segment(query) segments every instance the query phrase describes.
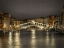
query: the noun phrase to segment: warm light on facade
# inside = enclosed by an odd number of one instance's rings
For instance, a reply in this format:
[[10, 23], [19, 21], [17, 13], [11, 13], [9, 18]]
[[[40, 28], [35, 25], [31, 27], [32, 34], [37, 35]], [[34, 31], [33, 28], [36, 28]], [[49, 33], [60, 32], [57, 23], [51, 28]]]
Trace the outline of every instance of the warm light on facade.
[[55, 16], [51, 16], [51, 19], [49, 21], [50, 28], [53, 28], [55, 19]]

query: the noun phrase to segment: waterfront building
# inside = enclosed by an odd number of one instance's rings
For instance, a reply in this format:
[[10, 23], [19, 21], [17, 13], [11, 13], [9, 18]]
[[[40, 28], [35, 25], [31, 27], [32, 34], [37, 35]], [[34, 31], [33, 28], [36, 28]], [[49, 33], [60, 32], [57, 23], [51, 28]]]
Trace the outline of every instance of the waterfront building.
[[22, 29], [20, 27], [21, 21], [19, 20], [17, 20], [17, 27], [16, 25], [17, 30], [18, 30]]
[[62, 28], [64, 31], [64, 7], [63, 5], [62, 13], [61, 18], [62, 16]]
[[46, 18], [42, 18], [44, 19], [43, 24], [44, 24], [44, 28], [49, 29], [49, 17], [44, 17]]
[[43, 23], [44, 19], [43, 21], [43, 17], [39, 17], [41, 18], [37, 18], [36, 17], [35, 22]]
[[15, 17], [14, 19], [14, 22], [13, 23], [15, 29], [17, 25], [17, 21]]
[[3, 27], [3, 14], [4, 14], [0, 9], [0, 31]]
[[3, 22], [3, 27], [5, 30], [9, 30], [10, 28], [10, 21], [11, 15], [8, 13], [4, 13]]
[[12, 16], [10, 19], [10, 30], [13, 30], [14, 28], [14, 18]]
[[49, 27], [52, 28], [54, 27], [55, 16], [54, 15], [50, 15], [52, 16], [49, 16]]
[[61, 16], [55, 16], [54, 28], [57, 29], [61, 29]]

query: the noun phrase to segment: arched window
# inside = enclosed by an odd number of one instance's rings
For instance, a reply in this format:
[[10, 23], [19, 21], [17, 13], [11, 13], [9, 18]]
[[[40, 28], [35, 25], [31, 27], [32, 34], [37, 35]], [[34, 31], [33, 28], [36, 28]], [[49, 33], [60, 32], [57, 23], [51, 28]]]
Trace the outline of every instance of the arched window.
[[37, 24], [38, 26], [38, 23]]
[[39, 25], [40, 27], [40, 24]]

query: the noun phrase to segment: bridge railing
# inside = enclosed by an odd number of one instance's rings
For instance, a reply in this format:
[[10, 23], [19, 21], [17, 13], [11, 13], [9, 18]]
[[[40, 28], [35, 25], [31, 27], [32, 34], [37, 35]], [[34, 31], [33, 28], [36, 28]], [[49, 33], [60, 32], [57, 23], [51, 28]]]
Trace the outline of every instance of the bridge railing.
[[[19, 25], [22, 27], [20, 28], [25, 28], [25, 29], [30, 26], [36, 26], [40, 28], [45, 28], [46, 26], [46, 24], [35, 22], [36, 23], [29, 22]], [[47, 27], [48, 27], [48, 26], [47, 25]]]

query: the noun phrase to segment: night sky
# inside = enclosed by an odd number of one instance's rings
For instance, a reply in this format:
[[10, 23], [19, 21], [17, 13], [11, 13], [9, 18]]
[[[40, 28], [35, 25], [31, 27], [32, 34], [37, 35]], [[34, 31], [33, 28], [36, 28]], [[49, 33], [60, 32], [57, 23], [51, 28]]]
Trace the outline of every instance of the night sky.
[[1, 10], [5, 13], [10, 13], [12, 17], [13, 16], [14, 18], [21, 19], [19, 20], [24, 19], [31, 18], [44, 17], [51, 15], [56, 15], [60, 16], [61, 15], [64, 2], [64, 0], [0, 0], [0, 10]]

